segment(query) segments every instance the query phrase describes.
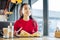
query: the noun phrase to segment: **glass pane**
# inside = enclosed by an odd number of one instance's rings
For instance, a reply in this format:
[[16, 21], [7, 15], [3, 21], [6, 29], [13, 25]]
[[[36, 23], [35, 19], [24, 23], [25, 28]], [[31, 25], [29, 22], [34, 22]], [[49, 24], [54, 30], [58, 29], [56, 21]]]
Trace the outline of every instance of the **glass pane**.
[[[36, 2], [32, 4], [32, 12], [33, 18], [37, 21], [38, 25], [38, 32], [40, 32], [40, 36], [44, 35], [43, 34], [43, 0], [37, 0]], [[32, 2], [33, 2], [33, 1], [32, 0]]]
[[59, 30], [57, 31], [60, 31], [59, 27], [60, 29], [60, 4], [59, 6], [60, 0], [48, 0], [48, 25], [49, 23], [48, 28], [49, 36], [51, 37], [55, 37], [56, 34], [55, 34], [57, 30], [58, 27]]

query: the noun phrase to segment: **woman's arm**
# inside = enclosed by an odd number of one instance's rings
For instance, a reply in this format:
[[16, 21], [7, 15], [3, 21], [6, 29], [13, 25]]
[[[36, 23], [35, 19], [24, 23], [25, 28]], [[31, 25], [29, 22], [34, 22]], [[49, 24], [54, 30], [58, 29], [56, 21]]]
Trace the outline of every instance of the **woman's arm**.
[[20, 34], [20, 33], [22, 29], [22, 27], [20, 27], [20, 22], [17, 20], [14, 25], [14, 34], [15, 36], [19, 34]]
[[38, 30], [38, 25], [36, 21], [34, 21], [34, 32], [37, 32]]
[[19, 27], [18, 26], [18, 22], [17, 20], [14, 24], [14, 36], [16, 36], [17, 32], [15, 31], [17, 31]]

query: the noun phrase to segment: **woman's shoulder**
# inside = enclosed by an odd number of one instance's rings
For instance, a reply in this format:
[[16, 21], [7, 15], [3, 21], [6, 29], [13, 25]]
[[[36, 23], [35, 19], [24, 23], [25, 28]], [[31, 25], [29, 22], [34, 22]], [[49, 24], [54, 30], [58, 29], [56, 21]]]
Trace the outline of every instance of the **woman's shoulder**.
[[38, 23], [37, 22], [35, 19], [32, 19], [32, 22]]
[[35, 19], [31, 19], [31, 22], [34, 24], [38, 24], [36, 20]]
[[32, 22], [34, 26], [38, 27], [38, 24], [36, 20], [34, 19], [32, 19]]

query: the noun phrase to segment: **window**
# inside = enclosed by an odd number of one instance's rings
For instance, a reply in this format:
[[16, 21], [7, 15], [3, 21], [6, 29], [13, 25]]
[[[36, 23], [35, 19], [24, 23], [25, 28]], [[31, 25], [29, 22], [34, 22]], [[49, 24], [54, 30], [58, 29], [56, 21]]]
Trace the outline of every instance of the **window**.
[[60, 28], [60, 4], [59, 6], [60, 0], [48, 0], [48, 21], [49, 21], [48, 25], [48, 29], [49, 35], [50, 37], [54, 37], [55, 36], [55, 32], [57, 27]]
[[38, 31], [39, 31], [41, 35], [40, 36], [44, 35], [43, 34], [43, 0], [37, 0], [36, 2], [32, 4], [32, 14], [35, 20], [37, 21], [38, 25]]

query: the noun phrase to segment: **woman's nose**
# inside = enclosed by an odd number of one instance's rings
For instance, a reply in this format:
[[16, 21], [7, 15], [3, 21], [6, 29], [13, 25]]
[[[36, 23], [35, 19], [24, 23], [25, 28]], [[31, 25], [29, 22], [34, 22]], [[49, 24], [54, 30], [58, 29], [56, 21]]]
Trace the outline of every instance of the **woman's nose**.
[[27, 10], [28, 13], [30, 10]]

